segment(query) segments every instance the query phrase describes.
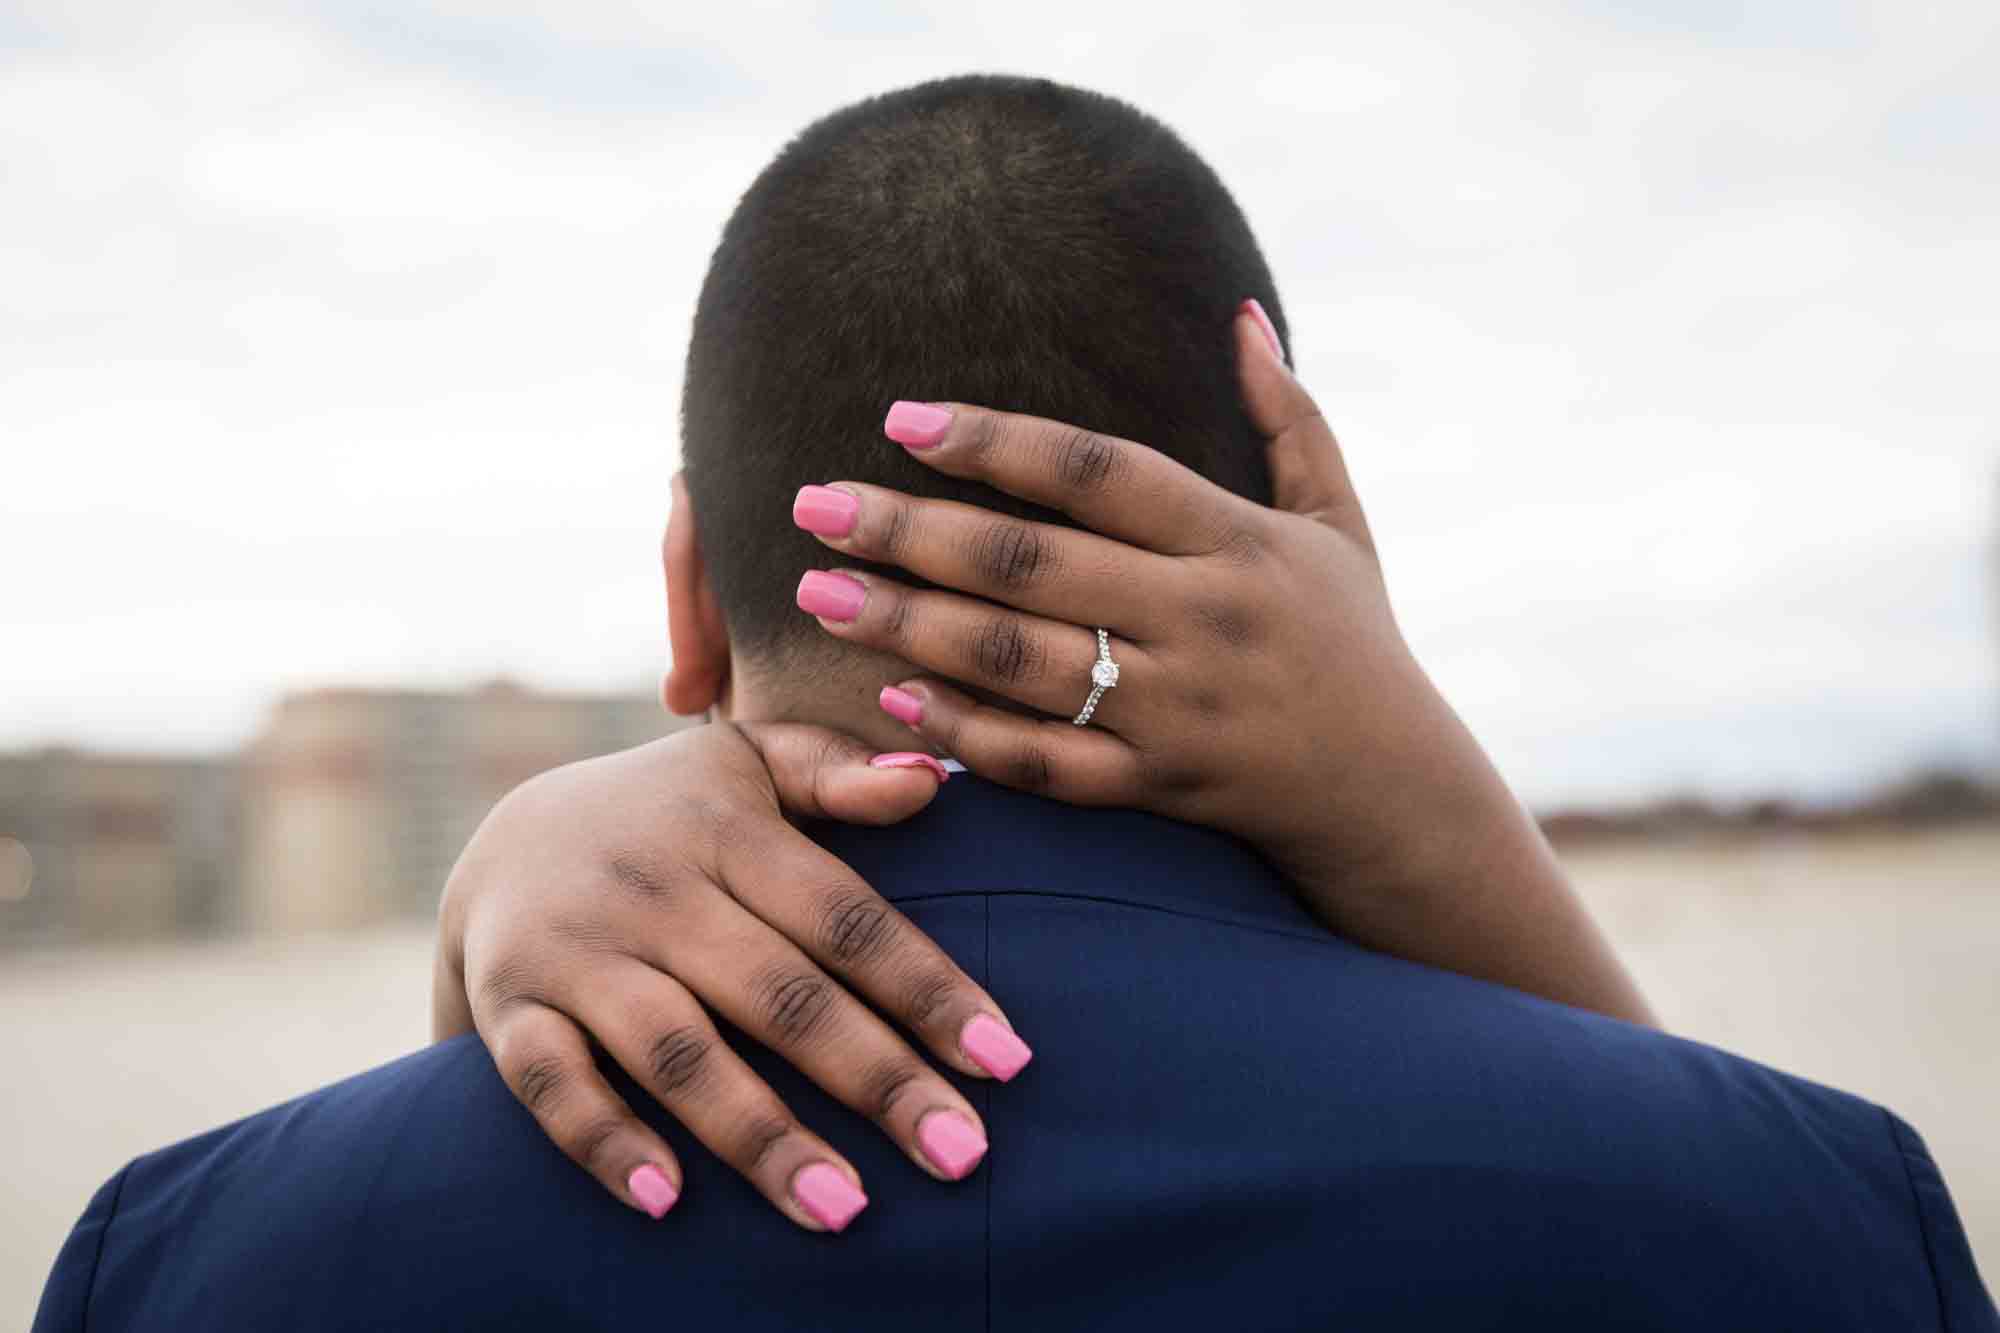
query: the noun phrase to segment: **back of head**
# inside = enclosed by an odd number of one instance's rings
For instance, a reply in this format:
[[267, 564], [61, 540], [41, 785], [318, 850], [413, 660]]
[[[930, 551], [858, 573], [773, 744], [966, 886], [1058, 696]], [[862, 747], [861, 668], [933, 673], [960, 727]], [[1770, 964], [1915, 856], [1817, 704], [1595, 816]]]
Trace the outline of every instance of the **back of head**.
[[799, 485], [849, 479], [1060, 521], [1055, 516], [921, 466], [882, 436], [881, 421], [892, 400], [960, 401], [1047, 417], [1150, 444], [1239, 494], [1269, 500], [1263, 446], [1242, 411], [1234, 365], [1232, 319], [1243, 298], [1257, 297], [1284, 328], [1270, 275], [1244, 217], [1214, 172], [1165, 126], [1118, 100], [1042, 80], [966, 75], [885, 94], [839, 111], [805, 129], [755, 180], [732, 215], [711, 263], [695, 316], [683, 392], [683, 454], [703, 555], [736, 652], [760, 665], [790, 668], [806, 657], [853, 655], [794, 609], [790, 592], [804, 570], [829, 564], [827, 550], [791, 525], [789, 507]]

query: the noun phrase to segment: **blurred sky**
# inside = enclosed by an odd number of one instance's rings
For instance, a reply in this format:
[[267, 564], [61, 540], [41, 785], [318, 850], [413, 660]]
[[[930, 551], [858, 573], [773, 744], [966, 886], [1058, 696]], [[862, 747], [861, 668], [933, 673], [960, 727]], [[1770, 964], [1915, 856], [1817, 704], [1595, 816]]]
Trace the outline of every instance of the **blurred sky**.
[[1993, 540], [2000, 490], [1993, 365], [2000, 329], [2000, 9], [1990, 2], [1551, 5], [1244, 6], [514, 3], [0, 3], [0, 746], [63, 739], [138, 751], [234, 745], [281, 689], [331, 681], [465, 683], [502, 671], [551, 687], [651, 689], [665, 658], [657, 548], [674, 460], [680, 357], [706, 258], [740, 190], [794, 130], [848, 100], [927, 77], [982, 69], [1042, 74], [1121, 95], [1176, 126], [1232, 184], [1265, 243], [1291, 314], [1295, 358], [1344, 438], [1408, 633], [1447, 691], [1532, 800], [1616, 799], [1680, 789], [1837, 795], [1926, 759], [1996, 759]]

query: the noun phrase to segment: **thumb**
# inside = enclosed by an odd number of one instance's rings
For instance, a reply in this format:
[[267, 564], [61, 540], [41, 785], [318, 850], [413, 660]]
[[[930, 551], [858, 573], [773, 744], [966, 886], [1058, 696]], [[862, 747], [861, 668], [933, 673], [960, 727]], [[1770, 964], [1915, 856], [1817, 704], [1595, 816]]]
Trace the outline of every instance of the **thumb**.
[[1277, 509], [1318, 517], [1367, 544], [1369, 540], [1366, 524], [1334, 434], [1310, 395], [1283, 362], [1277, 336], [1260, 304], [1253, 299], [1244, 301], [1235, 320], [1238, 368], [1244, 404], [1256, 429], [1265, 438]]
[[900, 822], [928, 806], [947, 777], [944, 767], [928, 755], [882, 755], [854, 737], [823, 727], [801, 724], [747, 724], [738, 728], [763, 759], [783, 811], [794, 818], [822, 818], [860, 824], [882, 825]]

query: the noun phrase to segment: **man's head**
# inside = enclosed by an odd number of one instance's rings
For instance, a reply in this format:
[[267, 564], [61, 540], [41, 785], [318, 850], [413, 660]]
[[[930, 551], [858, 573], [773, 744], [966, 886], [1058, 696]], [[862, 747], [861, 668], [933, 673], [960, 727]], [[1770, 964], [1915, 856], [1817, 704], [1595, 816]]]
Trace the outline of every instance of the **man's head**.
[[[863, 697], [908, 669], [830, 638], [792, 602], [802, 572], [829, 564], [828, 552], [789, 520], [799, 486], [836, 480], [869, 482], [1060, 522], [1060, 517], [921, 466], [881, 435], [882, 416], [893, 399], [954, 400], [1047, 417], [1149, 444], [1238, 493], [1269, 500], [1263, 448], [1239, 404], [1231, 320], [1244, 297], [1259, 298], [1283, 332], [1283, 312], [1249, 226], [1216, 175], [1166, 127], [1121, 101], [1042, 80], [968, 75], [871, 98], [808, 126], [754, 181], [728, 222], [707, 274], [694, 320], [682, 399], [685, 477], [699, 535], [699, 560], [678, 572], [668, 560], [679, 706], [700, 707], [733, 680], [754, 680], [765, 706], [813, 687]], [[779, 705], [778, 710], [831, 721], [824, 710]]]

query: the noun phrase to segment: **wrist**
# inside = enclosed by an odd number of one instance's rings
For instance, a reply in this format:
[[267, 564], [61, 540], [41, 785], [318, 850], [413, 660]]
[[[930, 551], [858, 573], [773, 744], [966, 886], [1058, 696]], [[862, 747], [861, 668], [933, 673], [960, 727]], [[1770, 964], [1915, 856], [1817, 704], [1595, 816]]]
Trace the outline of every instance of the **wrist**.
[[1335, 782], [1312, 781], [1301, 788], [1324, 794], [1304, 809], [1290, 811], [1285, 827], [1255, 840], [1319, 909], [1339, 920], [1373, 917], [1382, 903], [1406, 904], [1413, 894], [1429, 898], [1459, 893], [1482, 882], [1567, 888], [1562, 868], [1533, 820], [1450, 705], [1419, 672], [1419, 686], [1401, 694], [1406, 706], [1375, 715], [1368, 744], [1355, 746]]
[[1329, 927], [1364, 947], [1633, 1022], [1657, 1025], [1647, 1004], [1593, 920], [1539, 827], [1456, 716], [1439, 697], [1437, 713], [1406, 733], [1420, 739], [1408, 749], [1376, 752], [1375, 763], [1347, 785], [1362, 794], [1350, 805], [1335, 805], [1318, 821], [1303, 821], [1296, 835], [1261, 847], [1292, 880], [1304, 904]]

